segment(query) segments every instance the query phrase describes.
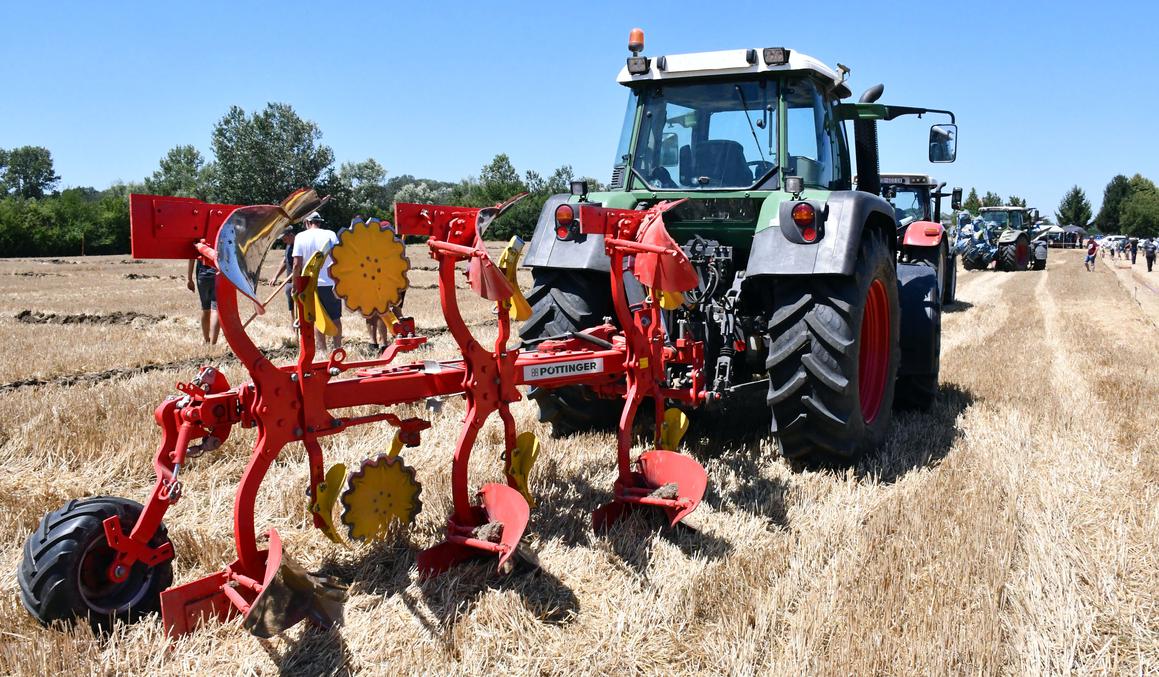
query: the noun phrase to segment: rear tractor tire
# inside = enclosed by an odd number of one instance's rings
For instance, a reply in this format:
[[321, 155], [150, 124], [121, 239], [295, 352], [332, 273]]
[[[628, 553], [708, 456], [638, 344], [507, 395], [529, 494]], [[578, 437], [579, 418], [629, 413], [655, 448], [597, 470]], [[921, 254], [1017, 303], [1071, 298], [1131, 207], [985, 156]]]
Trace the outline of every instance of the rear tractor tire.
[[938, 299], [936, 273], [924, 264], [902, 264], [898, 266], [901, 314], [901, 327], [900, 346], [902, 354], [896, 385], [894, 404], [896, 409], [909, 410], [928, 410], [938, 394], [942, 303]]
[[1031, 256], [1029, 240], [1025, 234], [1020, 234], [1014, 242], [1000, 245], [998, 249], [998, 255], [999, 269], [1005, 271], [1014, 271], [1027, 270], [1031, 262]]
[[[605, 318], [613, 314], [609, 279], [606, 273], [581, 270], [538, 268], [533, 270], [533, 287], [527, 296], [533, 315], [521, 326], [520, 335], [526, 345], [533, 346], [540, 340], [598, 326]], [[616, 427], [622, 407], [620, 400], [600, 398], [587, 386], [566, 386], [553, 389], [530, 387], [527, 396], [539, 406], [539, 421], [551, 423], [553, 437], [561, 437], [588, 430], [606, 430]]]
[[810, 276], [777, 278], [774, 282], [769, 327], [771, 340], [766, 365], [770, 381], [767, 401], [773, 416], [773, 432], [786, 458], [804, 464], [851, 464], [881, 441], [889, 427], [899, 360], [899, 307], [896, 265], [892, 252], [880, 233], [867, 230], [863, 235], [853, 276]]
[[[172, 559], [152, 568], [140, 562], [133, 565], [126, 580], [119, 583], [109, 580], [108, 569], [115, 556], [104, 535], [103, 520], [113, 516], [119, 517], [123, 530], [131, 530], [144, 508], [137, 502], [115, 497], [94, 497], [71, 501], [63, 507], [46, 515], [24, 544], [23, 558], [17, 573], [22, 604], [41, 623], [87, 619], [96, 631], [109, 631], [115, 621], [134, 622], [144, 615], [160, 610], [160, 593], [172, 583]], [[165, 526], [160, 526], [149, 545], [156, 548], [169, 542]]]

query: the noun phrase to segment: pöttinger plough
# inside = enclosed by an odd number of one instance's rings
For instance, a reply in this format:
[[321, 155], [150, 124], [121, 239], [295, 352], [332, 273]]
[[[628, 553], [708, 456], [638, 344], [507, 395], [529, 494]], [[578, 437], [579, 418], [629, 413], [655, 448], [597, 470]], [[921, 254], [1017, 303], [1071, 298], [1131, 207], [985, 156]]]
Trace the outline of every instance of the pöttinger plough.
[[[324, 627], [340, 619], [344, 588], [308, 572], [284, 554], [278, 530], [269, 528], [264, 549], [259, 546], [254, 510], [258, 490], [271, 465], [288, 444], [302, 443], [309, 463], [308, 507], [315, 526], [334, 541], [342, 540], [332, 512], [342, 504], [341, 522], [351, 539], [368, 541], [414, 519], [421, 508], [419, 482], [400, 452], [417, 445], [430, 422], [418, 417], [400, 418], [392, 408], [437, 397], [463, 395], [467, 411], [455, 446], [451, 477], [453, 506], [444, 540], [416, 555], [419, 576], [433, 577], [468, 559], [492, 557], [503, 570], [518, 552], [535, 503], [529, 473], [541, 449], [532, 432], [517, 433], [509, 405], [521, 399], [519, 385], [551, 387], [580, 384], [625, 401], [617, 435], [617, 476], [610, 501], [593, 513], [593, 527], [605, 530], [631, 509], [659, 508], [673, 526], [696, 508], [706, 491], [706, 473], [696, 460], [674, 451], [688, 423], [680, 409], [664, 409], [669, 402], [696, 407], [705, 399], [702, 345], [696, 340], [667, 338], [660, 313], [698, 283], [689, 259], [664, 228], [663, 214], [678, 202], [662, 202], [646, 210], [618, 210], [583, 204], [578, 215], [582, 233], [603, 236], [610, 261], [615, 318], [590, 329], [542, 339], [531, 349], [509, 346], [511, 323], [530, 312], [514, 279], [520, 244], [514, 239], [496, 265], [481, 239], [489, 225], [522, 196], [488, 209], [397, 203], [395, 228], [374, 220], [353, 223], [330, 252], [336, 292], [351, 309], [388, 318], [396, 340], [377, 358], [352, 361], [342, 348], [317, 356], [313, 328], [329, 328], [316, 298], [317, 276], [325, 254], [317, 254], [294, 281], [300, 350], [294, 363], [278, 366], [246, 335], [238, 294], [260, 304], [256, 291], [262, 259], [280, 232], [324, 204], [312, 190], [302, 190], [279, 205], [212, 205], [189, 199], [136, 195], [132, 197], [133, 255], [138, 258], [198, 258], [217, 269], [217, 302], [223, 334], [252, 381], [232, 387], [220, 371], [207, 366], [154, 411], [163, 436], [155, 458], [156, 482], [145, 504], [111, 497], [81, 498], [47, 515], [26, 542], [19, 578], [23, 603], [42, 623], [84, 617], [101, 627], [159, 609], [171, 637], [189, 632], [205, 619], [241, 615], [246, 629], [267, 637], [307, 617]], [[256, 442], [236, 491], [233, 512], [236, 559], [219, 572], [170, 589], [175, 552], [161, 520], [182, 497], [189, 464], [223, 445], [234, 426], [256, 429]], [[450, 333], [462, 353], [462, 359], [398, 364], [398, 358], [427, 342], [399, 308], [410, 268], [400, 236], [423, 236], [438, 267], [440, 304]], [[398, 429], [391, 448], [350, 473], [340, 463], [326, 470], [320, 439], [361, 425], [385, 423]], [[501, 419], [505, 483], [487, 483], [472, 492], [467, 465], [482, 425], [494, 413]], [[497, 305], [498, 336], [489, 348], [474, 336], [460, 313], [454, 278], [462, 262], [472, 291]], [[654, 448], [632, 458], [633, 424], [639, 407], [649, 399], [655, 411]], [[678, 381], [668, 378], [674, 371], [688, 375]]]

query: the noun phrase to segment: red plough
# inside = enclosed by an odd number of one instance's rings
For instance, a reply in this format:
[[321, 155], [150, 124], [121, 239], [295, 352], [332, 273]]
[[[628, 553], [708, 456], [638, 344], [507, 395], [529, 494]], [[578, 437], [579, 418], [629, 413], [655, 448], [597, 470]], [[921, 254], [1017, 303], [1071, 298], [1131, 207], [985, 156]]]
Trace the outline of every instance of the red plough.
[[[352, 539], [373, 538], [395, 522], [410, 523], [421, 507], [418, 481], [399, 453], [418, 444], [429, 421], [399, 418], [390, 408], [436, 397], [463, 395], [467, 410], [454, 451], [451, 482], [453, 505], [444, 541], [417, 554], [420, 576], [436, 576], [468, 558], [493, 556], [502, 570], [517, 553], [534, 505], [527, 481], [539, 444], [530, 433], [517, 434], [509, 404], [521, 400], [519, 386], [589, 385], [605, 396], [625, 399], [617, 436], [617, 476], [611, 501], [594, 512], [593, 526], [604, 530], [627, 512], [642, 507], [660, 508], [673, 526], [696, 508], [706, 489], [706, 472], [694, 459], [673, 451], [686, 424], [678, 410], [664, 411], [666, 401], [696, 408], [705, 400], [701, 343], [666, 336], [661, 307], [697, 284], [695, 271], [663, 226], [663, 213], [677, 203], [662, 203], [642, 212], [581, 205], [581, 230], [606, 237], [616, 321], [562, 339], [543, 341], [533, 352], [507, 346], [522, 297], [513, 283], [516, 254], [501, 268], [491, 261], [481, 239], [489, 224], [523, 196], [490, 208], [396, 204], [397, 234], [374, 221], [342, 233], [343, 260], [358, 252], [395, 274], [408, 268], [397, 235], [424, 236], [438, 267], [440, 301], [448, 329], [463, 355], [458, 360], [395, 365], [396, 358], [425, 344], [410, 318], [392, 316], [395, 343], [377, 359], [350, 362], [341, 348], [321, 357], [315, 355], [313, 293], [320, 258], [295, 280], [299, 349], [295, 363], [277, 366], [246, 335], [238, 292], [260, 305], [256, 291], [261, 262], [277, 234], [323, 204], [312, 191], [299, 191], [280, 205], [241, 207], [143, 195], [132, 196], [134, 257], [199, 258], [217, 269], [217, 302], [224, 337], [252, 379], [233, 388], [217, 370], [207, 367], [154, 412], [163, 437], [155, 459], [156, 483], [144, 506], [118, 499], [125, 507], [104, 519], [100, 532], [70, 531], [81, 553], [96, 543], [107, 558], [74, 555], [67, 562], [37, 546], [50, 524], [66, 523], [81, 505], [96, 511], [99, 499], [74, 502], [49, 515], [29, 540], [20, 578], [23, 604], [43, 622], [87, 616], [100, 625], [159, 607], [170, 636], [186, 634], [204, 619], [243, 615], [245, 628], [267, 637], [307, 617], [323, 627], [340, 620], [344, 589], [303, 570], [284, 553], [277, 529], [268, 529], [265, 547], [259, 547], [254, 509], [259, 487], [271, 465], [287, 445], [301, 441], [307, 453], [310, 480], [307, 504], [315, 526], [333, 540], [340, 540], [332, 514], [340, 488]], [[257, 429], [256, 441], [234, 497], [235, 561], [210, 576], [162, 592], [146, 586], [166, 578], [150, 574], [170, 570], [174, 553], [161, 525], [165, 513], [183, 497], [187, 463], [220, 447], [235, 425]], [[326, 470], [319, 440], [355, 426], [382, 422], [398, 428], [393, 448], [348, 476], [343, 465]], [[502, 422], [505, 483], [488, 483], [472, 494], [467, 465], [482, 425], [495, 412]], [[497, 306], [498, 335], [489, 349], [473, 336], [460, 312], [454, 284], [456, 265], [465, 262], [471, 289]], [[130, 601], [98, 604], [83, 593], [62, 603], [45, 594], [40, 581], [56, 573], [75, 589], [75, 577], [99, 581], [108, 599]], [[654, 405], [656, 447], [632, 460], [632, 428], [639, 406], [649, 398]], [[688, 370], [682, 387], [669, 386], [672, 366]], [[376, 307], [374, 298], [362, 305], [393, 314], [395, 299]], [[645, 288], [637, 301], [628, 287], [635, 280]], [[340, 411], [369, 406], [378, 411], [343, 415]], [[366, 291], [349, 281], [342, 295]], [[376, 496], [393, 497], [385, 505]]]

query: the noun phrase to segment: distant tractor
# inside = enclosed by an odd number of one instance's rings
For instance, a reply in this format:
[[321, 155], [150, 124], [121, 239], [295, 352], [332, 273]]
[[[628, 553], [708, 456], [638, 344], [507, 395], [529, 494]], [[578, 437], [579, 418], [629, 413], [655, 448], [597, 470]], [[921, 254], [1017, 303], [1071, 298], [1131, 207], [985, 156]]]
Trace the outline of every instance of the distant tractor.
[[1048, 251], [1047, 243], [1042, 239], [1037, 238], [1037, 229], [1034, 225], [1038, 218], [1038, 210], [1025, 207], [1009, 206], [982, 207], [979, 220], [968, 240], [962, 246], [963, 265], [967, 270], [984, 269], [993, 261], [997, 262], [995, 269], [1005, 271], [1045, 269]]
[[945, 185], [924, 174], [881, 173], [881, 193], [894, 207], [899, 228], [899, 260], [904, 263], [924, 263], [936, 269], [940, 299], [943, 305], [954, 303], [956, 292], [957, 250], [955, 243], [956, 231], [947, 231], [941, 224], [941, 202], [943, 197], [951, 197], [951, 209], [961, 209], [962, 188], [956, 188], [950, 193], [941, 192]]

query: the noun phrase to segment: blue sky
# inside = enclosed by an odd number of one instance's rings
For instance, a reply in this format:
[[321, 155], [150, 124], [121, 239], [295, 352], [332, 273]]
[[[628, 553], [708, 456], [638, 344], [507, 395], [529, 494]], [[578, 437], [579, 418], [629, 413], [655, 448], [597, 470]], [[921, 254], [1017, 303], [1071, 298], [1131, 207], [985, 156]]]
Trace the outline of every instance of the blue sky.
[[823, 14], [805, 3], [645, 2], [519, 3], [280, 3], [267, 6], [248, 3], [5, 3], [0, 62], [0, 147], [41, 144], [52, 150], [63, 185], [106, 186], [115, 180], [139, 180], [154, 170], [160, 157], [173, 145], [191, 143], [207, 152], [212, 125], [235, 103], [249, 111], [282, 100], [319, 125], [340, 162], [376, 157], [390, 172], [451, 180], [474, 174], [498, 152], [508, 152], [517, 168], [547, 173], [562, 163], [606, 181], [622, 118], [627, 92], [613, 81], [625, 58], [628, 29], [643, 26], [649, 55], [732, 48], [783, 45], [853, 69], [849, 84], [856, 94], [878, 81], [887, 84], [882, 102], [954, 109], [960, 126], [959, 162], [932, 166], [925, 161], [926, 122], [913, 120], [883, 126], [882, 168], [930, 172], [951, 184], [1020, 195], [1050, 214], [1067, 188], [1078, 183], [1097, 208], [1105, 185], [1114, 173], [1141, 173], [1159, 180], [1159, 148], [1148, 113], [1159, 110], [1159, 89], [1152, 83], [1159, 56], [1155, 33], [1159, 10], [1151, 2], [860, 3]]

